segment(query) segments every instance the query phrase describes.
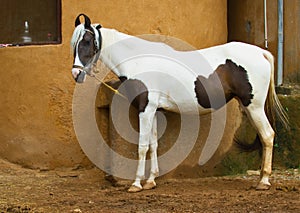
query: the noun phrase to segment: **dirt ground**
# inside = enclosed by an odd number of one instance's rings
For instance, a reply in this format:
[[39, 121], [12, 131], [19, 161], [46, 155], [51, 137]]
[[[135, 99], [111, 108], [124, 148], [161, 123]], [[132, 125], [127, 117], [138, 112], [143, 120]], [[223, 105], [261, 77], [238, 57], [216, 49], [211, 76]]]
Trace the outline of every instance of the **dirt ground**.
[[300, 176], [298, 170], [293, 170], [281, 172], [275, 171], [271, 179], [273, 185], [271, 189], [267, 191], [256, 191], [253, 187], [258, 180], [258, 176], [248, 175], [203, 178], [197, 179], [177, 179], [167, 180], [163, 178], [158, 178], [158, 185], [155, 189], [132, 194], [126, 191], [130, 184], [130, 181], [120, 181], [119, 186], [112, 186], [109, 182], [105, 180], [102, 172], [95, 168], [87, 170], [78, 169], [74, 170], [46, 171], [29, 170], [0, 160], [0, 212], [116, 212], [230, 212], [300, 212]]

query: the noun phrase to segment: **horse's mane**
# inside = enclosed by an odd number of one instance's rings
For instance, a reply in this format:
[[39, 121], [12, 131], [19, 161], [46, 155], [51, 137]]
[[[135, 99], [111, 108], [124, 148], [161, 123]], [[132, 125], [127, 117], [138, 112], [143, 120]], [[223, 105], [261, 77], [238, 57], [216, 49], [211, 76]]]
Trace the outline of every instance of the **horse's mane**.
[[74, 31], [71, 39], [71, 49], [72, 53], [74, 52], [77, 42], [79, 39], [83, 30], [84, 30], [84, 26], [85, 25], [81, 24], [77, 26]]

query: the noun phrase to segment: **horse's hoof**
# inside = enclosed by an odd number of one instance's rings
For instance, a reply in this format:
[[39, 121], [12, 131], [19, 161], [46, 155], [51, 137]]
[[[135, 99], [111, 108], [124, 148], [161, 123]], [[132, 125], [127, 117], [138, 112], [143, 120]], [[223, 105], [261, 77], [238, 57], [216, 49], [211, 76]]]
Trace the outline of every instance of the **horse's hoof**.
[[111, 183], [111, 185], [115, 187], [120, 185], [117, 184], [119, 183], [118, 182], [114, 177], [115, 176], [109, 175], [105, 175], [105, 180]]
[[142, 191], [144, 189], [141, 187], [137, 187], [139, 186], [132, 185], [128, 190], [128, 192], [133, 193]]
[[146, 182], [144, 186], [143, 185], [143, 189], [148, 190], [152, 189], [156, 187], [156, 185], [155, 181], [149, 181], [151, 182]]
[[271, 186], [271, 184], [268, 184], [260, 182], [256, 187], [256, 190], [269, 190]]

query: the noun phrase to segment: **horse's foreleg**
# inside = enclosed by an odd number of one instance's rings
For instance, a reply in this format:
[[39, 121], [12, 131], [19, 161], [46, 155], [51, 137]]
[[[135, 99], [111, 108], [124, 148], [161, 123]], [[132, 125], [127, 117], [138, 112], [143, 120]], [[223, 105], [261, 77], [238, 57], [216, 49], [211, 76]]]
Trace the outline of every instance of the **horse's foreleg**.
[[155, 179], [158, 176], [159, 172], [157, 157], [157, 149], [158, 145], [157, 140], [157, 115], [155, 115], [153, 119], [153, 123], [150, 138], [150, 152], [151, 164], [150, 175], [146, 183], [143, 187], [143, 189], [151, 189], [155, 187], [156, 186]]
[[151, 108], [147, 106], [145, 111], [140, 113], [139, 116], [139, 126], [140, 132], [139, 136], [138, 155], [138, 165], [136, 174], [136, 178], [134, 182], [130, 188], [129, 187], [128, 192], [138, 192], [142, 190], [141, 180], [143, 180], [145, 176], [146, 155], [149, 148], [150, 137], [153, 123], [153, 120], [156, 109], [151, 109]]
[[263, 147], [263, 152], [261, 170], [260, 181], [256, 188], [256, 189], [260, 190], [264, 190], [269, 189], [271, 185], [269, 181], [269, 177], [271, 173], [272, 169], [272, 163], [273, 145], [273, 141], [275, 133], [274, 132], [269, 122], [263, 109], [264, 108], [260, 109], [252, 110], [248, 110], [248, 113], [253, 124], [257, 130], [261, 140]]

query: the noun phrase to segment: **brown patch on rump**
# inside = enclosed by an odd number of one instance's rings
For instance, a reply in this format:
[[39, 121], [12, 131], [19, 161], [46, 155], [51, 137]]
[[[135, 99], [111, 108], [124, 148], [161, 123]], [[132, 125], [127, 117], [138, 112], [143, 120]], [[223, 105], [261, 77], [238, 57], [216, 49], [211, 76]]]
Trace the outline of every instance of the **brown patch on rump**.
[[147, 105], [149, 101], [148, 96], [148, 92], [147, 88], [143, 82], [139, 80], [135, 79], [127, 79], [127, 77], [122, 76], [118, 78], [120, 79], [122, 83], [119, 89], [121, 93], [125, 95], [134, 107], [140, 112], [144, 112]]
[[247, 72], [242, 66], [238, 66], [233, 62], [231, 60], [227, 59], [225, 64], [219, 65], [215, 71], [207, 78], [199, 75], [194, 83], [195, 83], [195, 91], [198, 102], [202, 107], [207, 108], [219, 109], [228, 102], [234, 97], [238, 98], [244, 106], [248, 106], [250, 104], [253, 97], [252, 91], [252, 87], [248, 79]]

